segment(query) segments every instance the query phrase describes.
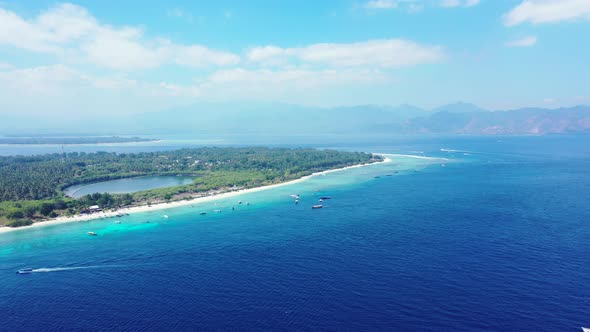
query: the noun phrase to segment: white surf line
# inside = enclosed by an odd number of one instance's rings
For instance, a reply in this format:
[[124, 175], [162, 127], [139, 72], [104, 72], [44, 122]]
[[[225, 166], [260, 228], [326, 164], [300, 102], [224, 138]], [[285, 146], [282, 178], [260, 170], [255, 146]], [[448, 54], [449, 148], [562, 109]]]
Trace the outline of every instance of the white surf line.
[[449, 161], [450, 159], [442, 157], [431, 157], [415, 155], [403, 154], [397, 154], [387, 153], [389, 154], [384, 153], [380, 153], [378, 154], [383, 156], [400, 157], [405, 157], [418, 159], [429, 160], [440, 160]]

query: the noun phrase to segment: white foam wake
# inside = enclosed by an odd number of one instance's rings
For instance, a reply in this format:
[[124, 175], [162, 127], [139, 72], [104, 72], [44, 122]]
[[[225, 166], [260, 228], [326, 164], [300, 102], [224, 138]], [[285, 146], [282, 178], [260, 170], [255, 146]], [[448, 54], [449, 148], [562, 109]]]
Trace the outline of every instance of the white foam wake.
[[37, 273], [43, 273], [54, 272], [67, 271], [85, 269], [100, 268], [115, 267], [113, 266], [79, 266], [77, 267], [53, 267], [49, 268], [45, 267], [41, 268], [33, 269], [32, 272]]

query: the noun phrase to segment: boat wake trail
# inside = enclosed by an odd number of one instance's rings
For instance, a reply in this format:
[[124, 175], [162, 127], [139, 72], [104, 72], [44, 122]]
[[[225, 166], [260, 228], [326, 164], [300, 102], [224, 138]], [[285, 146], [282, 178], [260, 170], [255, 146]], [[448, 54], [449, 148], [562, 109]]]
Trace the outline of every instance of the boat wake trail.
[[120, 267], [122, 266], [107, 265], [104, 265], [100, 266], [88, 266], [66, 267], [56, 267], [46, 268], [48, 267], [32, 269], [31, 272], [34, 273], [40, 273], [57, 272], [68, 271], [86, 269], [107, 268]]

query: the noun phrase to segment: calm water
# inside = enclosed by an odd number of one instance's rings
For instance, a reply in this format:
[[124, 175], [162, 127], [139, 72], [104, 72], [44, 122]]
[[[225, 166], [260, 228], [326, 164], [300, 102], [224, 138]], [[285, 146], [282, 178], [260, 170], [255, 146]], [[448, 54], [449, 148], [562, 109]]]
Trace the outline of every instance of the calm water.
[[63, 191], [69, 196], [78, 198], [88, 194], [97, 193], [115, 193], [119, 194], [124, 193], [131, 193], [139, 191], [182, 185], [189, 184], [193, 181], [193, 177], [169, 176], [146, 176], [144, 177], [140, 177], [114, 180], [90, 184], [82, 184], [68, 187]]
[[[577, 331], [590, 324], [590, 207], [590, 139], [577, 137], [506, 138], [480, 138], [379, 142], [360, 146], [355, 143], [339, 144], [341, 148], [385, 152], [399, 152], [450, 158], [445, 167], [437, 160], [396, 157], [394, 163], [336, 173], [291, 186], [198, 206], [127, 216], [117, 225], [110, 219], [0, 234], [0, 309], [3, 314], [0, 330], [171, 330], [355, 330], [460, 331]], [[30, 275], [15, 275], [14, 270], [25, 267], [50, 268]], [[333, 197], [322, 210], [309, 209], [324, 194]], [[300, 193], [302, 202], [295, 206], [289, 194]], [[251, 202], [251, 206], [237, 205], [237, 199]], [[87, 230], [99, 233], [98, 237], [87, 237]]]

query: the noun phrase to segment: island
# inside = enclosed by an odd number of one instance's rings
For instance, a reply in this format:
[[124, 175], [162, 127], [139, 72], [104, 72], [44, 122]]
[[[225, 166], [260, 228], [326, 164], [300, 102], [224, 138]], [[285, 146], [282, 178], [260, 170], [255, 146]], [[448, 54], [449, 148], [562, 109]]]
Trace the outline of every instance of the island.
[[[72, 216], [100, 211], [116, 211], [121, 208], [184, 200], [276, 184], [298, 179], [318, 172], [383, 161], [383, 156], [360, 152], [349, 152], [303, 148], [298, 149], [254, 147], [203, 147], [157, 152], [131, 153], [110, 153], [104, 152], [90, 153], [76, 152], [30, 156], [0, 156], [0, 225], [12, 227], [26, 226], [61, 216]], [[189, 176], [193, 178], [191, 183], [124, 194], [94, 193], [77, 198], [66, 196], [63, 190], [71, 186], [119, 179], [134, 178], [144, 176]]]
[[154, 139], [137, 137], [104, 136], [89, 136], [87, 137], [0, 137], [0, 144], [14, 145], [18, 144], [25, 145], [50, 145], [54, 144], [61, 145], [84, 144], [100, 144], [123, 143], [151, 142], [158, 141], [158, 139]]

